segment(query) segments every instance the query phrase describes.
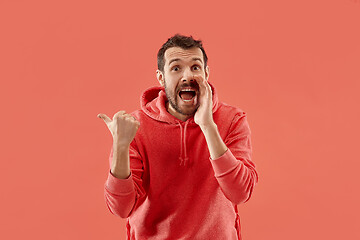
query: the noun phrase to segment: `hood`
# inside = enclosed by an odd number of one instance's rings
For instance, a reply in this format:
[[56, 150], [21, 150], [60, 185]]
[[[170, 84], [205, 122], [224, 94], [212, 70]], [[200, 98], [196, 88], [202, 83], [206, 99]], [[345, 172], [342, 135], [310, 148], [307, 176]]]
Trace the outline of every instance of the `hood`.
[[[181, 140], [180, 146], [181, 146], [179, 159], [180, 161], [180, 165], [188, 165], [189, 159], [187, 154], [186, 141], [186, 136], [187, 128], [188, 124], [196, 124], [193, 117], [191, 117], [187, 120], [185, 122], [175, 117], [168, 112], [166, 108], [167, 99], [164, 87], [156, 86], [158, 87], [151, 87], [144, 91], [142, 95], [140, 100], [141, 108], [146, 115], [155, 120], [166, 123], [171, 124], [175, 124], [179, 126], [180, 142]], [[212, 84], [208, 82], [211, 87], [212, 91], [213, 99], [212, 97], [213, 105], [213, 113], [216, 112], [219, 106], [217, 94], [215, 89]]]

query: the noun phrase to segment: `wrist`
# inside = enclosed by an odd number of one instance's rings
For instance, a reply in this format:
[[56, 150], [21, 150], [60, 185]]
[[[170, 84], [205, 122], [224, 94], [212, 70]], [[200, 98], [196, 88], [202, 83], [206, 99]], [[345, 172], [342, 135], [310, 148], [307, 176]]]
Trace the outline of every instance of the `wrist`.
[[204, 124], [199, 125], [199, 126], [203, 132], [211, 130], [217, 130], [217, 126], [215, 122], [211, 121], [211, 122]]
[[113, 141], [113, 148], [121, 151], [123, 150], [125, 151], [129, 149], [130, 144], [128, 142], [120, 141], [119, 140], [114, 138]]

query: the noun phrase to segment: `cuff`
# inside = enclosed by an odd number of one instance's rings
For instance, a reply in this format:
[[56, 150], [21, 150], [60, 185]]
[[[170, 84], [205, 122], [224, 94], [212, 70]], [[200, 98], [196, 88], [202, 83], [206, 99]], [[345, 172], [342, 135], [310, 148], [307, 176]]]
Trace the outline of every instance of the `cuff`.
[[240, 161], [236, 159], [232, 153], [229, 148], [228, 148], [226, 152], [221, 156], [215, 159], [211, 159], [210, 157], [210, 161], [213, 167], [214, 173], [215, 171], [215, 177], [218, 177], [224, 175], [229, 172], [230, 172], [237, 167], [240, 163]]
[[133, 191], [134, 191], [134, 187], [132, 178], [132, 174], [130, 173], [129, 177], [125, 179], [119, 179], [112, 175], [111, 170], [109, 170], [108, 177], [106, 181], [105, 186], [108, 190], [109, 191], [115, 194], [119, 194], [130, 193]]

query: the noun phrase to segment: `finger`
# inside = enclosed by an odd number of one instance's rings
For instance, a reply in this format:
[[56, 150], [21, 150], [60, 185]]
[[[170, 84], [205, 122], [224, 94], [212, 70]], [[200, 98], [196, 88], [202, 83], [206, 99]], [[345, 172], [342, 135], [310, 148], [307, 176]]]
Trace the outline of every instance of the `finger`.
[[124, 113], [122, 116], [125, 118], [132, 118], [132, 115], [127, 113]]
[[134, 117], [132, 117], [132, 121], [138, 126], [140, 126], [140, 122]]
[[137, 122], [136, 118], [130, 114], [125, 114], [121, 116], [126, 120], [129, 120], [133, 122]]
[[140, 123], [134, 116], [130, 114], [126, 114], [126, 118], [132, 121], [133, 122], [140, 124]]
[[104, 120], [107, 125], [110, 121], [111, 123], [111, 120], [107, 115], [103, 114], [99, 113], [101, 114], [99, 114], [96, 116]]
[[197, 75], [193, 76], [193, 77], [198, 84], [200, 89], [199, 90], [201, 90], [201, 89], [204, 90], [205, 88], [205, 86], [203, 82], [204, 79], [200, 76], [198, 75]]
[[131, 115], [127, 114], [123, 115], [123, 118], [126, 120], [133, 120], [133, 117]]
[[204, 81], [206, 85], [208, 92], [210, 95], [211, 97], [212, 95], [212, 89], [208, 81], [206, 81], [208, 80]]
[[193, 75], [193, 78], [199, 85], [202, 80], [203, 82], [203, 79], [201, 75]]
[[135, 119], [131, 121], [136, 125], [137, 129], [140, 125], [140, 122]]
[[123, 110], [120, 111], [114, 114], [113, 119], [114, 119], [127, 113]]
[[202, 78], [202, 82], [208, 92], [211, 92], [212, 90], [210, 85], [208, 81], [207, 80]]
[[200, 96], [210, 97], [209, 96], [209, 92], [208, 85], [207, 81], [200, 76], [195, 76], [194, 79], [198, 82], [200, 90]]
[[124, 120], [128, 121], [134, 124], [135, 124], [135, 125], [137, 129], [140, 125], [140, 122], [138, 121], [137, 120], [135, 117], [129, 114], [124, 114], [123, 116]]

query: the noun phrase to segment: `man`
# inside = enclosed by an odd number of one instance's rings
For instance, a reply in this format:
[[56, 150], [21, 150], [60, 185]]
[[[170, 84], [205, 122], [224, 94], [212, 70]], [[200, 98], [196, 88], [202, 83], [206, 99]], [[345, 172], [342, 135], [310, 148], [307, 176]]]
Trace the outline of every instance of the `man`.
[[223, 240], [241, 239], [240, 220], [236, 205], [250, 200], [253, 189], [258, 180], [255, 164], [251, 161], [251, 148], [250, 131], [245, 112], [236, 107], [230, 106], [219, 101], [214, 87], [208, 82], [209, 70], [207, 63], [207, 56], [201, 42], [182, 35], [174, 35], [162, 46], [158, 53], [158, 68], [156, 72], [160, 87], [152, 87], [144, 92], [141, 99], [141, 109], [130, 114], [120, 111], [111, 119], [104, 114], [97, 115], [104, 120], [113, 136], [113, 144], [109, 159], [111, 168], [104, 186], [105, 201], [111, 213], [127, 219], [127, 239], [208, 239]]

